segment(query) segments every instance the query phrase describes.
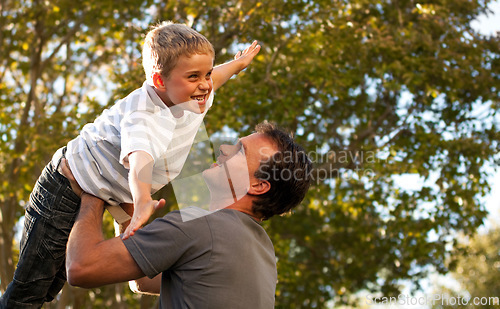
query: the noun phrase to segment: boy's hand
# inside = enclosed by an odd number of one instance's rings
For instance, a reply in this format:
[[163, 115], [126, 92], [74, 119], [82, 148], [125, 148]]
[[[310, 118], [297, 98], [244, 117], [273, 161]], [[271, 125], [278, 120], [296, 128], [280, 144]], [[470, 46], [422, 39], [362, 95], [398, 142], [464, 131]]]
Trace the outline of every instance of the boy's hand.
[[212, 73], [213, 87], [213, 91], [215, 91], [227, 82], [232, 76], [237, 74], [248, 66], [259, 52], [261, 48], [261, 46], [257, 44], [257, 41], [254, 41], [249, 47], [242, 51], [240, 51], [235, 55], [234, 60], [228, 62], [221, 65], [215, 66]]
[[134, 210], [132, 218], [123, 235], [121, 239], [126, 239], [129, 237], [134, 235], [136, 231], [142, 227], [149, 219], [152, 214], [157, 210], [163, 207], [166, 203], [164, 199], [158, 201], [154, 200], [147, 201], [146, 203], [134, 205]]
[[256, 40], [255, 40], [249, 47], [242, 51], [237, 51], [239, 52], [235, 55], [234, 60], [238, 62], [240, 64], [240, 68], [238, 72], [235, 74], [237, 74], [242, 70], [246, 68], [251, 62], [255, 56], [259, 53], [261, 47]]

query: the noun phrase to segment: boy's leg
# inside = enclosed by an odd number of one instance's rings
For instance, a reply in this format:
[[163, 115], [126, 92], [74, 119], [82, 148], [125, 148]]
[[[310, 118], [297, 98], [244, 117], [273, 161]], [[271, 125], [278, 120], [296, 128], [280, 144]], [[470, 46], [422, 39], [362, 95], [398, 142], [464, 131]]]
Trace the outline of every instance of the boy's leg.
[[80, 206], [80, 199], [72, 190], [67, 179], [56, 171], [56, 166], [50, 162], [45, 168], [38, 180], [30, 196], [30, 200], [25, 213], [25, 221], [20, 250], [20, 258], [12, 281], [0, 300], [0, 308], [40, 308], [44, 302], [52, 300], [58, 293], [66, 281], [65, 260], [65, 251], [68, 238]]

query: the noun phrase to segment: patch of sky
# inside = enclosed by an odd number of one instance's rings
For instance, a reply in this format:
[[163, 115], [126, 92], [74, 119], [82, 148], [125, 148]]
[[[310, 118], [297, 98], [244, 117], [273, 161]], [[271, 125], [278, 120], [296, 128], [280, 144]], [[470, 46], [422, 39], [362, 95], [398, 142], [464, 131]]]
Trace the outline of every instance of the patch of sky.
[[498, 21], [499, 16], [500, 12], [500, 1], [496, 0], [498, 1], [493, 1], [489, 3], [487, 13], [479, 15], [476, 19], [471, 22], [470, 25], [474, 30], [484, 35], [489, 36], [494, 36], [500, 29]]

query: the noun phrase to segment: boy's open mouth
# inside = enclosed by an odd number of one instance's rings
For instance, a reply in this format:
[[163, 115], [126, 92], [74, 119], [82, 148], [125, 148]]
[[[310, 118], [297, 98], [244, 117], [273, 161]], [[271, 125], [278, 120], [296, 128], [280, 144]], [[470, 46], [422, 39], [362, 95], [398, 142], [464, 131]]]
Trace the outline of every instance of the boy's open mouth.
[[199, 104], [204, 103], [206, 95], [200, 95], [198, 96], [191, 96], [191, 98], [198, 101]]

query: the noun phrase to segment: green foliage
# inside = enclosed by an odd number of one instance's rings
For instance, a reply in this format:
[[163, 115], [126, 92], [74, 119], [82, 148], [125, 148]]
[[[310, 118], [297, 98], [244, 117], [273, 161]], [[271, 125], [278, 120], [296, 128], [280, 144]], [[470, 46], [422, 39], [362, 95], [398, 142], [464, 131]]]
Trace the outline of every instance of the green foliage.
[[[257, 39], [264, 47], [250, 67], [219, 90], [205, 123], [210, 135], [219, 132], [224, 125], [244, 135], [251, 132], [254, 125], [267, 118], [291, 130], [310, 153], [315, 165], [315, 185], [294, 215], [270, 220], [265, 226], [274, 242], [278, 259], [279, 280], [276, 301], [279, 308], [325, 308], [328, 301], [349, 302], [349, 296], [362, 289], [394, 296], [400, 279], [419, 280], [432, 267], [442, 273], [449, 271], [445, 260], [459, 252], [454, 236], [458, 232], [471, 235], [487, 215], [479, 199], [489, 191], [485, 167], [496, 161], [500, 137], [498, 130], [500, 46], [498, 37], [484, 37], [470, 28], [470, 21], [485, 11], [489, 1], [462, 0], [450, 1], [323, 1], [272, 0], [265, 3], [258, 1], [152, 1], [128, 0], [117, 3], [110, 1], [10, 1], [2, 2], [0, 18], [3, 55], [0, 59], [0, 209], [1, 257], [11, 257], [14, 224], [19, 218], [34, 181], [54, 151], [76, 135], [81, 126], [95, 117], [104, 107], [141, 85], [144, 79], [140, 60], [141, 40], [149, 24], [163, 19], [187, 23], [207, 36], [214, 44], [218, 64], [227, 61], [241, 45]], [[0, 267], [2, 291], [12, 276], [12, 259], [2, 258]]]
[[[486, 213], [478, 198], [488, 191], [485, 168], [498, 152], [498, 95], [499, 49], [498, 38], [481, 36], [470, 28], [469, 21], [485, 9], [482, 3], [471, 1], [429, 3], [372, 1], [328, 2], [314, 1], [294, 5], [295, 15], [287, 15], [287, 6], [272, 6], [272, 12], [263, 12], [260, 26], [254, 25], [249, 35], [242, 33], [242, 37], [254, 37], [263, 43], [262, 61], [251, 65], [248, 74], [219, 90], [216, 105], [207, 119], [216, 129], [225, 123], [236, 130], [251, 130], [251, 125], [265, 119], [272, 120], [296, 132], [298, 138], [314, 156], [317, 169], [312, 175], [329, 175], [329, 182], [319, 181], [300, 208], [287, 220], [270, 222], [268, 227], [278, 249], [280, 279], [278, 301], [284, 308], [323, 307], [326, 299], [347, 300], [344, 296], [363, 288], [388, 295], [397, 295], [398, 281], [402, 279], [416, 280], [427, 275], [427, 266], [432, 266], [439, 272], [446, 273], [445, 256], [454, 253], [454, 235], [458, 230], [470, 235], [481, 223]], [[397, 175], [413, 175], [421, 184], [402, 184]], [[405, 191], [404, 186], [412, 185], [415, 189]], [[230, 108], [239, 102], [237, 111]]]

